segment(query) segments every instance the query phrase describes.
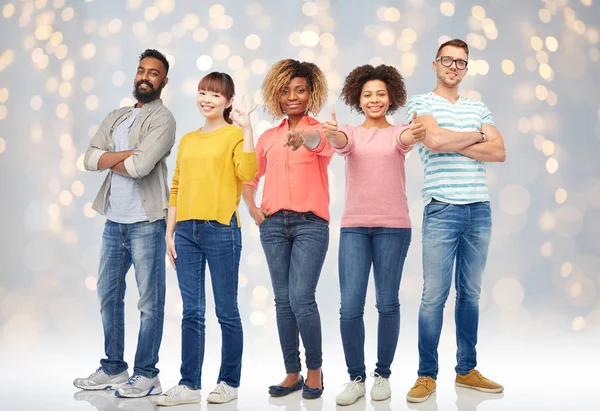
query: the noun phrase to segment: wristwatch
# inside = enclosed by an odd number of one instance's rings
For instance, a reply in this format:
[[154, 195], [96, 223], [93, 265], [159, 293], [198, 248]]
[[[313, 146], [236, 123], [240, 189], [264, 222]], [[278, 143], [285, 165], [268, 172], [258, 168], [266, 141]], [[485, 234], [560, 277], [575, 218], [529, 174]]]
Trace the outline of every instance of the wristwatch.
[[486, 142], [487, 140], [486, 134], [482, 131], [480, 131], [481, 137], [481, 142]]

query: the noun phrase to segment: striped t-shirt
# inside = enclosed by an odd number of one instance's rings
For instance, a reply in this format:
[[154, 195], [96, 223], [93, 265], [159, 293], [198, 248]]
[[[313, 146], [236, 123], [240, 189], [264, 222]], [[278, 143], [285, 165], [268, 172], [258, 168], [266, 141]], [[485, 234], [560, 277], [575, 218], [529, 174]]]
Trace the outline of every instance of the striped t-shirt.
[[[454, 204], [466, 204], [478, 202], [489, 201], [489, 196], [487, 187], [485, 166], [483, 162], [475, 160], [458, 153], [440, 153], [429, 149], [422, 144], [418, 144], [418, 151], [424, 167], [424, 183], [422, 191], [422, 197], [426, 205], [433, 199]], [[482, 102], [461, 96], [454, 104], [432, 92], [416, 95], [409, 98], [407, 105], [407, 120], [412, 122], [412, 114], [416, 111], [418, 116], [430, 114], [437, 120], [439, 127], [458, 132], [469, 132], [480, 131], [484, 124], [494, 125], [492, 114], [486, 105]]]

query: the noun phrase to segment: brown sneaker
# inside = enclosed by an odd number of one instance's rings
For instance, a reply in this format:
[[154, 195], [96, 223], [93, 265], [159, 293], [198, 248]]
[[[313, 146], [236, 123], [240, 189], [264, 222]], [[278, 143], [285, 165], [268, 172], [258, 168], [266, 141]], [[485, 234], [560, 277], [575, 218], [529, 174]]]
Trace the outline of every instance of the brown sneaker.
[[426, 376], [420, 376], [413, 387], [408, 393], [406, 398], [408, 402], [418, 403], [426, 401], [430, 396], [436, 389], [436, 382], [433, 378]]
[[468, 388], [484, 392], [491, 393], [498, 393], [503, 392], [504, 388], [503, 386], [492, 381], [482, 376], [477, 370], [473, 369], [468, 374], [464, 375], [456, 374], [456, 386], [461, 387]]

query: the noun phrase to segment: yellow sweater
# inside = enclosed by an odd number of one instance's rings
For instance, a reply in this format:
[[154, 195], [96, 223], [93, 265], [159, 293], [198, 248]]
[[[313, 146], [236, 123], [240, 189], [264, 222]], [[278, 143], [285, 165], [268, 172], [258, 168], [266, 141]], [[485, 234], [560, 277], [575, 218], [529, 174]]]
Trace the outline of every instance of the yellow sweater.
[[241, 198], [242, 183], [253, 180], [258, 170], [255, 152], [243, 152], [243, 132], [241, 128], [234, 125], [229, 125], [214, 131], [205, 133], [200, 129], [183, 136], [179, 144], [177, 158], [170, 193], [169, 206], [177, 206], [176, 222], [194, 219], [199, 220], [215, 220], [220, 223], [228, 225], [234, 212], [237, 216], [238, 226], [240, 226], [239, 213], [236, 212]]

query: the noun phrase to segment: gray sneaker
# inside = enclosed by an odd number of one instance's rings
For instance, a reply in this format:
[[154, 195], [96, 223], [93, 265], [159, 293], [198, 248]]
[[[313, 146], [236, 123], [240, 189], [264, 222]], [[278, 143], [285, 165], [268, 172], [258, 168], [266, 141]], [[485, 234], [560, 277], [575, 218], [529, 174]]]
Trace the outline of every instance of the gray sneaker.
[[125, 371], [119, 374], [113, 375], [108, 375], [101, 366], [87, 378], [78, 378], [73, 381], [74, 386], [80, 389], [87, 390], [97, 390], [116, 389], [120, 385], [127, 382], [129, 377], [128, 371]]
[[117, 388], [114, 396], [128, 398], [137, 398], [149, 395], [157, 395], [162, 393], [162, 388], [158, 376], [152, 378], [148, 378], [138, 374], [133, 374], [126, 383]]

